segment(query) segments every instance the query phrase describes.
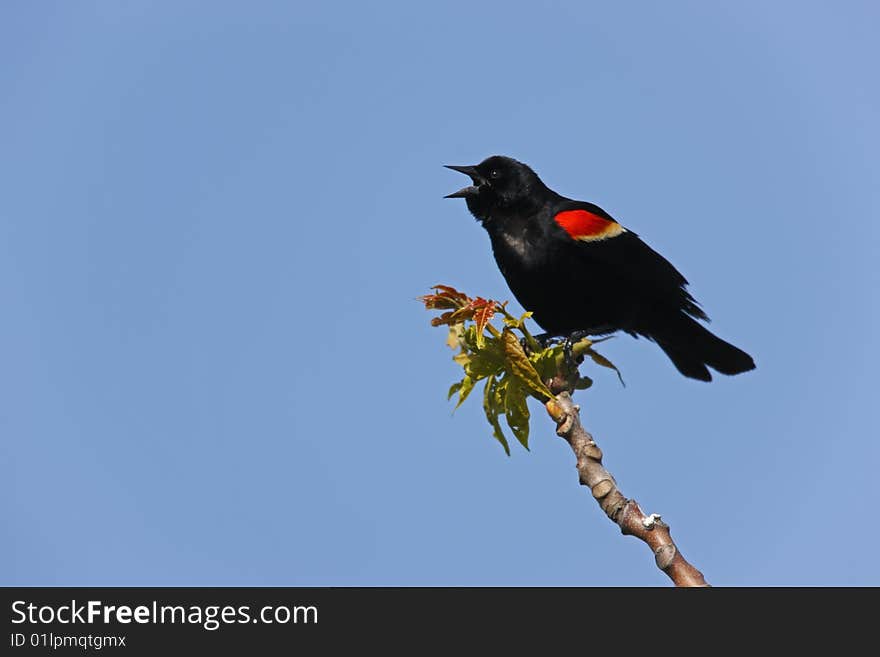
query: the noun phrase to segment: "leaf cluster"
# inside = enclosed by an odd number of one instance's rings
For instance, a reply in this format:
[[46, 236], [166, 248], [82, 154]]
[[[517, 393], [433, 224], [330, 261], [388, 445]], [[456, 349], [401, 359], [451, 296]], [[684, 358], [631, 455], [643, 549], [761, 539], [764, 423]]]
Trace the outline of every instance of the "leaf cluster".
[[[544, 347], [529, 332], [526, 323], [531, 313], [516, 317], [506, 310], [507, 304], [480, 297], [473, 298], [449, 286], [437, 285], [432, 288], [433, 293], [419, 297], [426, 309], [444, 311], [431, 320], [432, 326], [448, 326], [447, 344], [458, 352], [452, 357], [463, 369], [463, 377], [449, 388], [448, 399], [457, 395], [456, 409], [465, 401], [479, 382], [485, 381], [483, 389], [483, 409], [494, 437], [510, 455], [509, 444], [501, 425], [502, 417], [517, 440], [528, 450], [530, 415], [527, 402], [529, 395], [545, 402], [554, 396], [547, 383], [561, 376], [572, 383], [573, 389], [586, 389], [592, 384], [592, 380], [572, 370], [565, 358], [562, 344]], [[573, 355], [579, 358], [588, 357], [597, 364], [618, 371], [612, 363], [591, 348], [596, 341], [584, 339], [572, 346]], [[501, 318], [501, 325], [497, 328], [491, 321]]]

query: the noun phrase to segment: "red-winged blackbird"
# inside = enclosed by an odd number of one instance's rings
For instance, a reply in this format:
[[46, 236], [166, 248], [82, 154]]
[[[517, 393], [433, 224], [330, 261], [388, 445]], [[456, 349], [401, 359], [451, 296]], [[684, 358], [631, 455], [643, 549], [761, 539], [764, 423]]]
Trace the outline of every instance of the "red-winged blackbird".
[[517, 300], [550, 336], [599, 335], [620, 330], [655, 341], [684, 376], [710, 382], [708, 366], [728, 376], [755, 368], [751, 356], [714, 335], [696, 321], [709, 319], [686, 289], [687, 281], [669, 262], [595, 204], [566, 198], [549, 189], [527, 165], [504, 156], [493, 156], [474, 166], [447, 166], [470, 177], [474, 183], [446, 197], [466, 199], [468, 208], [489, 234], [496, 262]]

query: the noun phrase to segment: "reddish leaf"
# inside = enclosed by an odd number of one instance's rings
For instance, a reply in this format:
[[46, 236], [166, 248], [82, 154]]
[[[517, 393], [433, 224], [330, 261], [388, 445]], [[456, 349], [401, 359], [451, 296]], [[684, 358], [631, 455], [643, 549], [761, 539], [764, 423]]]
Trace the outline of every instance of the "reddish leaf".
[[486, 300], [479, 297], [471, 302], [470, 306], [474, 308], [473, 319], [475, 324], [477, 333], [476, 338], [478, 347], [482, 347], [484, 343], [484, 332], [486, 327], [492, 318], [496, 313], [497, 306], [495, 302]]
[[438, 317], [433, 318], [431, 321], [431, 325], [436, 327], [442, 325], [446, 324], [450, 325], [453, 324], [458, 323], [453, 317], [454, 313], [450, 311], [442, 314]]
[[426, 309], [457, 309], [467, 305], [470, 301], [469, 297], [465, 294], [449, 286], [440, 285], [436, 285], [431, 288], [437, 292], [434, 294], [424, 295], [417, 298], [425, 304]]

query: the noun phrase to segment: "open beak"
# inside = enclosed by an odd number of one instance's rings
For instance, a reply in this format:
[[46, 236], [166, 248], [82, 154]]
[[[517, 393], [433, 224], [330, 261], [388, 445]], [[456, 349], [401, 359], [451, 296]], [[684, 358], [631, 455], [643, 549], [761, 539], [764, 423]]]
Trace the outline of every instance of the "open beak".
[[451, 194], [445, 196], [444, 198], [465, 198], [477, 195], [479, 191], [478, 186], [486, 181], [482, 177], [474, 166], [444, 165], [445, 167], [469, 176], [472, 180], [474, 184], [463, 188]]

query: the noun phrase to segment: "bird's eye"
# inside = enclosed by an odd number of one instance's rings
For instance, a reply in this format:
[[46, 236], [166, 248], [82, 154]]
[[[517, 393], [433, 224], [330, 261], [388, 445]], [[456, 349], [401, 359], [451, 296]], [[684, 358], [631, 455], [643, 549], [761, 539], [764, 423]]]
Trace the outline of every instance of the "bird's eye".
[[500, 173], [498, 169], [494, 169], [490, 171], [489, 176], [492, 179], [497, 179], [500, 177]]

